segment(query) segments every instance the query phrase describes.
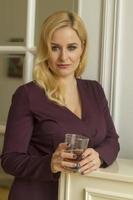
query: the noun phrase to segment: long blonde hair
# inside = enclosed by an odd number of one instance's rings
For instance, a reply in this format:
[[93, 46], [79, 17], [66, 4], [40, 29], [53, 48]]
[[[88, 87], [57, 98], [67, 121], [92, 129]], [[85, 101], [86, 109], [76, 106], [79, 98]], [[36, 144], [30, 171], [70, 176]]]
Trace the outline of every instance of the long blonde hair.
[[88, 44], [87, 35], [86, 29], [82, 20], [76, 13], [65, 11], [58, 11], [60, 12], [56, 12], [48, 17], [44, 22], [42, 25], [41, 33], [39, 43], [37, 50], [37, 53], [35, 61], [35, 65], [33, 69], [33, 78], [38, 85], [42, 88], [44, 89], [45, 93], [49, 99], [59, 104], [60, 105], [65, 105], [64, 98], [63, 90], [63, 86], [59, 85], [55, 75], [49, 70], [48, 63], [48, 59], [50, 54], [51, 48], [51, 42], [52, 36], [55, 30], [56, 30], [63, 27], [71, 27], [77, 34], [83, 45], [84, 43], [84, 47], [80, 62], [75, 72], [75, 78], [76, 78], [80, 77], [84, 70], [87, 60], [87, 48]]

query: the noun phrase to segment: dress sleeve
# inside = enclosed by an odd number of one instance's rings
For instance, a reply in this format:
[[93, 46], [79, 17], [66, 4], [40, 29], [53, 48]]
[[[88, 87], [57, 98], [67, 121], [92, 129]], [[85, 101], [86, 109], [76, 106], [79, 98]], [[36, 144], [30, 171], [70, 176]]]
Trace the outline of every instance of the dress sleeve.
[[58, 180], [59, 174], [59, 173], [54, 174], [51, 172], [51, 168], [50, 166], [52, 154], [51, 152], [45, 152], [47, 153], [43, 156], [35, 155], [31, 155], [28, 153], [28, 149], [32, 135], [34, 125], [33, 116], [32, 112], [31, 112], [29, 103], [28, 98], [28, 93], [25, 87], [26, 86], [22, 86], [17, 89], [17, 90], [13, 96], [12, 101], [12, 103], [9, 112], [6, 129], [3, 151], [1, 157], [1, 164], [5, 172], [17, 177], [29, 179], [34, 179], [46, 181], [54, 180]]
[[120, 148], [118, 140], [119, 137], [117, 133], [111, 116], [110, 113], [107, 100], [104, 93], [103, 89], [99, 83], [98, 82], [94, 82], [96, 83], [96, 88], [97, 98], [102, 111], [104, 115], [106, 128], [106, 136], [104, 140], [99, 145], [95, 147], [95, 150], [99, 153], [100, 157], [103, 161], [103, 163], [102, 167], [105, 167], [113, 163], [114, 160], [116, 159]]

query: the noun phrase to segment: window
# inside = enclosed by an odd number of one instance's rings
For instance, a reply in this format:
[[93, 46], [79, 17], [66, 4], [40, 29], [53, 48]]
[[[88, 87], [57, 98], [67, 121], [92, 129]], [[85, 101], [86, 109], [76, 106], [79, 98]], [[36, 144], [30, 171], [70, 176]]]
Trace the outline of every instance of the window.
[[40, 1], [34, 0], [0, 0], [0, 25], [1, 29], [0, 40], [0, 97], [1, 95], [0, 102], [0, 126], [5, 125], [6, 124], [7, 116], [11, 100], [12, 95], [18, 86], [28, 81], [32, 80], [32, 69], [34, 61], [35, 51], [36, 53], [36, 47], [39, 35], [40, 27], [44, 19], [50, 14], [55, 11], [60, 10], [72, 10], [76, 12], [77, 8], [77, 0], [67, 1], [69, 0], [57, 0], [53, 7], [53, 0], [38, 0]]

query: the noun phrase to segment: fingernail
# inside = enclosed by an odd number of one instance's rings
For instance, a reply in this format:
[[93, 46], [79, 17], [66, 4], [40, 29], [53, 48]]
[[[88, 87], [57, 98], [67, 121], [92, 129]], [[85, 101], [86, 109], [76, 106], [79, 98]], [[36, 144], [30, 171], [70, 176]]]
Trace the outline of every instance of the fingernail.
[[80, 168], [80, 164], [78, 162], [75, 166], [76, 169], [79, 169]]
[[73, 167], [76, 169], [77, 169], [77, 164], [75, 163]]
[[80, 168], [80, 163], [77, 163], [77, 167]]

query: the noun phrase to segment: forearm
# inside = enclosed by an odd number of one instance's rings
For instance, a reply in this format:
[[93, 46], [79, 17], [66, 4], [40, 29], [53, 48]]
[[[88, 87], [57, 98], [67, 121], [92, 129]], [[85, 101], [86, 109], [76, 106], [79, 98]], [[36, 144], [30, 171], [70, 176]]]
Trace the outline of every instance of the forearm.
[[120, 147], [119, 148], [119, 144], [117, 140], [117, 139], [108, 140], [108, 139], [104, 141], [102, 142], [104, 143], [102, 143], [98, 146], [94, 148], [99, 154], [99, 156], [103, 163], [102, 162], [101, 167], [106, 167], [113, 163], [117, 157]]
[[30, 180], [33, 179], [47, 181], [54, 180], [58, 180], [59, 174], [60, 173], [54, 174], [51, 171], [51, 167], [50, 162], [51, 164], [51, 159], [52, 155], [38, 156], [32, 156], [22, 153], [5, 153], [7, 154], [3, 154], [1, 158], [2, 160], [1, 164], [3, 168], [5, 171], [6, 172], [16, 177], [25, 178]]

